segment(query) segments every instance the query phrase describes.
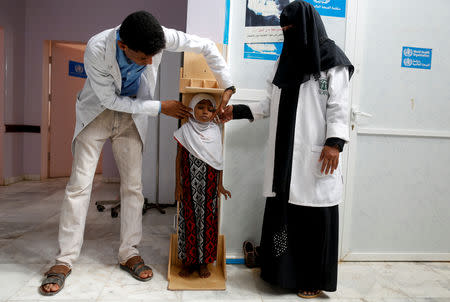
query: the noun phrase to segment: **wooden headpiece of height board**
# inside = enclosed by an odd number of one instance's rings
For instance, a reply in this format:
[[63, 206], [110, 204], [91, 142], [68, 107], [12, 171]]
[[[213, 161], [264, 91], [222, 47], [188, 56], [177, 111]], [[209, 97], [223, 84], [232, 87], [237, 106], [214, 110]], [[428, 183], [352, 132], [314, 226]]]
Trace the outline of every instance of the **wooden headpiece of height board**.
[[[219, 94], [223, 93], [223, 89], [219, 88], [218, 84], [213, 73], [212, 73], [205, 60], [202, 54], [200, 54], [189, 52], [184, 52], [184, 66], [181, 70], [180, 75], [180, 93], [206, 93]], [[220, 53], [222, 53], [222, 44], [216, 44], [217, 47]]]

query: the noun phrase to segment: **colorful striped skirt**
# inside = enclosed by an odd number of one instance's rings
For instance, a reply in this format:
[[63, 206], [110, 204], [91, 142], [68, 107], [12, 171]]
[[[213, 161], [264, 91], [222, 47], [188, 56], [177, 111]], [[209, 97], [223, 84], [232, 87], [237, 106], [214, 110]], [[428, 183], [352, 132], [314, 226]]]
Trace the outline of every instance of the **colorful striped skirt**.
[[213, 168], [206, 163], [190, 154], [185, 148], [182, 148], [181, 170], [182, 178], [183, 196], [179, 211], [178, 230], [178, 257], [186, 264], [200, 264], [213, 263], [216, 259], [217, 253], [218, 231], [218, 196], [217, 191], [220, 171]]

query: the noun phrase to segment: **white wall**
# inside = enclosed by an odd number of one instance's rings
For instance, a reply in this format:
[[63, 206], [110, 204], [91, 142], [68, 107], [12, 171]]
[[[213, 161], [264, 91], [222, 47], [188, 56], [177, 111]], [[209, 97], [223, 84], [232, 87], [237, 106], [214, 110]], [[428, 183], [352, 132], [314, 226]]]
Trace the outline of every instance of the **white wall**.
[[[3, 120], [5, 124], [24, 124], [24, 88], [23, 83], [25, 75], [25, 63], [24, 59], [25, 53], [25, 0], [20, 0], [16, 1], [0, 0], [0, 26], [4, 28], [4, 42], [5, 66], [6, 70], [5, 77], [4, 112]], [[4, 165], [3, 170], [5, 178], [12, 178], [23, 174], [23, 133], [5, 133], [4, 138], [3, 147]]]
[[203, 37], [208, 38], [217, 43], [223, 43], [223, 37], [225, 21], [225, 0], [188, 0], [186, 32], [191, 34], [195, 34]]

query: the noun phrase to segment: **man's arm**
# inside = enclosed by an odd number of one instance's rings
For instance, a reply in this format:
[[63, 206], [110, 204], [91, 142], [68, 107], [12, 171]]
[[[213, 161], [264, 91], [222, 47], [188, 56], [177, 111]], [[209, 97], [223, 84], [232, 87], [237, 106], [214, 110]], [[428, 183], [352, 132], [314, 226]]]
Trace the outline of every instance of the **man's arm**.
[[165, 49], [169, 51], [180, 52], [184, 51], [198, 53], [203, 55], [209, 67], [213, 73], [220, 87], [226, 89], [223, 94], [221, 102], [212, 118], [213, 119], [217, 113], [223, 113], [223, 107], [224, 109], [235, 90], [226, 88], [234, 88], [229, 69], [222, 55], [221, 55], [214, 42], [208, 39], [199, 37], [195, 35], [187, 34], [183, 32], [163, 27], [166, 40], [166, 47]]
[[203, 55], [209, 67], [217, 80], [220, 87], [223, 88], [227, 88], [233, 85], [229, 69], [223, 57], [220, 53], [215, 44], [211, 40], [182, 32], [176, 30], [163, 27], [166, 40], [166, 46], [164, 50], [176, 52], [184, 52], [182, 51], [198, 53]]
[[100, 101], [101, 105], [108, 109], [116, 111], [125, 112], [133, 114], [137, 113], [146, 114], [152, 116], [157, 116], [160, 112], [167, 115], [177, 118], [184, 118], [190, 116], [191, 109], [185, 106], [178, 101], [174, 100], [162, 101], [146, 100], [138, 98], [134, 99], [127, 96], [121, 96], [117, 94], [116, 87], [109, 67], [104, 63], [104, 59], [96, 57], [89, 44], [88, 44], [84, 57], [85, 69], [92, 88]]
[[160, 102], [151, 100], [133, 99], [126, 96], [121, 96], [116, 93], [116, 87], [112, 76], [110, 70], [106, 65], [103, 58], [99, 58], [94, 54], [88, 42], [84, 57], [85, 70], [90, 82], [92, 89], [99, 99], [102, 106], [111, 110], [130, 113], [132, 114], [137, 113], [141, 113], [156, 116], [160, 110]]

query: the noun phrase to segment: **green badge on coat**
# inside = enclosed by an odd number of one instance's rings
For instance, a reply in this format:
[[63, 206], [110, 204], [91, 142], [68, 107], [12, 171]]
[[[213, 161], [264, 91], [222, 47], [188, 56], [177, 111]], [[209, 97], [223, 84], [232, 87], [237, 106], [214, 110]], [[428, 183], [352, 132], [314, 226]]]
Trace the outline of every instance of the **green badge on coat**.
[[328, 90], [328, 79], [326, 78], [320, 78], [319, 81], [319, 94], [324, 95], [329, 95]]

